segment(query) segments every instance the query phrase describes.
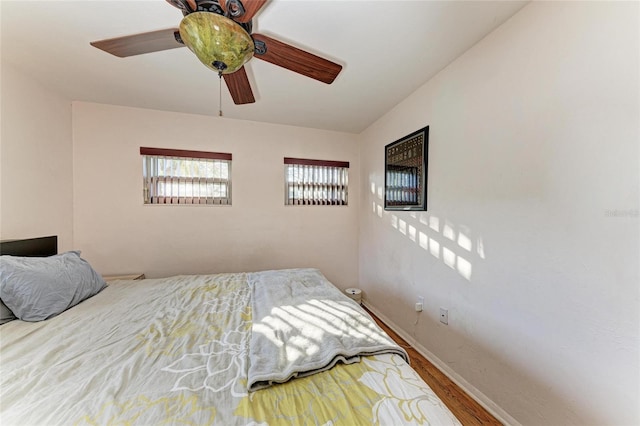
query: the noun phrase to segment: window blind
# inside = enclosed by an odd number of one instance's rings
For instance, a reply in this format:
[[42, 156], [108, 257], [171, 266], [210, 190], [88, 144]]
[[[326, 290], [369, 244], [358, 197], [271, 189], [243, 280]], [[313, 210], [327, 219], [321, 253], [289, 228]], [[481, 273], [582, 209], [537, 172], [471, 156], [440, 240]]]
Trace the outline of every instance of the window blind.
[[285, 205], [348, 205], [348, 176], [349, 162], [289, 158], [285, 157], [284, 161], [285, 167]]
[[143, 198], [145, 204], [190, 204], [231, 205], [231, 154], [199, 151], [178, 150], [140, 147], [143, 163]]

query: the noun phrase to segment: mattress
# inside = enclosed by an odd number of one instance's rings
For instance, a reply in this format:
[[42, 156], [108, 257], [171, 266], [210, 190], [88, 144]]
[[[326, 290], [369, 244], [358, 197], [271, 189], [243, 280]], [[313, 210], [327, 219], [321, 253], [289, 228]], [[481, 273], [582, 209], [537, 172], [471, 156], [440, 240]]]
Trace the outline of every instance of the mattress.
[[[156, 425], [163, 424], [272, 425], [289, 424], [340, 425], [459, 424], [451, 412], [397, 352], [365, 356], [352, 364], [337, 363], [330, 369], [251, 392], [247, 388], [253, 315], [252, 294], [248, 272], [112, 282], [102, 292], [49, 320], [32, 323], [15, 320], [0, 327], [0, 420], [3, 425], [46, 425], [63, 424], [86, 425], [127, 424]], [[300, 270], [283, 271], [294, 281]]]

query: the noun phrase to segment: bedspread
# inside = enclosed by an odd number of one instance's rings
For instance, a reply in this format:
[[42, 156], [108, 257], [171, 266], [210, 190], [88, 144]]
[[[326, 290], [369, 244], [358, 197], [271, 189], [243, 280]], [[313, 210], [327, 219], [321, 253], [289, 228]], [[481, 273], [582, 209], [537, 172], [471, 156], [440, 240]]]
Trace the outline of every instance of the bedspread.
[[247, 392], [248, 350], [252, 320], [251, 295], [246, 274], [238, 273], [113, 282], [99, 294], [49, 320], [36, 323], [13, 321], [0, 327], [0, 420], [3, 425], [32, 425], [183, 424], [255, 425], [300, 424], [338, 425], [459, 424], [453, 415], [399, 355], [387, 354], [363, 358], [361, 362], [348, 365], [339, 364], [330, 370], [251, 393]]

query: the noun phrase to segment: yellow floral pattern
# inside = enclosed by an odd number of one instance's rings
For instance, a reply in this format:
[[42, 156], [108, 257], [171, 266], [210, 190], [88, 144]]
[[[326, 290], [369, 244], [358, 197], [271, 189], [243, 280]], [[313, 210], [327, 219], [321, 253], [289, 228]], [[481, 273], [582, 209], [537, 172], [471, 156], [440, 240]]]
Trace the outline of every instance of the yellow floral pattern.
[[207, 424], [214, 424], [216, 411], [215, 406], [201, 407], [198, 403], [198, 399], [194, 394], [188, 397], [179, 395], [168, 397], [163, 397], [153, 400], [142, 395], [122, 403], [112, 402], [105, 403], [95, 416], [84, 416], [74, 424], [79, 425], [103, 426], [108, 425], [132, 425], [136, 424], [171, 425], [176, 424], [197, 426]]
[[246, 384], [246, 363], [248, 347], [248, 332], [244, 326], [240, 326], [235, 330], [225, 332], [221, 339], [212, 341], [208, 344], [201, 345], [198, 352], [185, 354], [170, 365], [161, 370], [178, 374], [178, 378], [171, 390], [176, 391], [182, 390], [220, 392], [228, 389], [234, 397], [241, 397], [247, 395]]
[[332, 370], [292, 381], [254, 392], [240, 402], [235, 414], [242, 417], [271, 425], [318, 425], [351, 426], [372, 424], [372, 409], [381, 399], [380, 395], [359, 383], [358, 378], [371, 369], [367, 366], [361, 363], [348, 365], [337, 364]]
[[[429, 425], [458, 424], [457, 420], [441, 401], [418, 375], [415, 371], [409, 368], [405, 361], [395, 354], [375, 357], [370, 357], [363, 359], [363, 363], [371, 369], [359, 378], [362, 383], [380, 395], [381, 399], [372, 407], [373, 419], [372, 424], [378, 425], [393, 424], [402, 418], [402, 425]], [[435, 406], [439, 410], [434, 410]]]
[[134, 350], [144, 348], [146, 355], [160, 354], [170, 356], [175, 354], [176, 350], [193, 349], [199, 347], [203, 340], [208, 341], [219, 338], [229, 328], [231, 319], [239, 312], [247, 331], [250, 326], [251, 311], [250, 304], [250, 291], [246, 284], [246, 274], [220, 274], [216, 275], [203, 276], [196, 286], [181, 286], [177, 291], [176, 302], [157, 315], [156, 319], [148, 327], [137, 335], [138, 344]]

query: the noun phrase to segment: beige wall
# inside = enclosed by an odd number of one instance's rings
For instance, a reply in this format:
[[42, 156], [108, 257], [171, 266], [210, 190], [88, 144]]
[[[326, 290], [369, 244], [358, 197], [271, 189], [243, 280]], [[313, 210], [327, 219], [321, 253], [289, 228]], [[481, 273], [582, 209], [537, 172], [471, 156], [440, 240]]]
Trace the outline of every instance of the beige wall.
[[39, 237], [47, 235], [58, 235], [60, 251], [73, 247], [72, 171], [71, 102], [45, 88], [4, 61], [2, 65], [1, 87], [0, 182], [0, 239]]
[[[74, 170], [74, 241], [99, 272], [106, 273], [144, 272], [152, 278], [169, 275], [300, 267], [317, 267], [339, 287], [356, 286], [358, 277], [357, 247], [359, 187], [358, 147], [355, 135], [286, 126], [130, 108], [75, 102], [73, 106]], [[233, 154], [232, 173], [233, 206], [163, 206], [143, 205], [140, 146], [226, 152]], [[284, 156], [350, 161], [350, 205], [346, 207], [312, 206], [284, 206], [284, 171], [283, 160]]]
[[[498, 404], [503, 419], [529, 425], [639, 424], [639, 286], [640, 233], [639, 116], [639, 3], [595, 2], [533, 2], [361, 134], [360, 279], [368, 303], [402, 329], [446, 370], [489, 405]], [[384, 145], [430, 124], [429, 195], [427, 212], [383, 212]], [[425, 297], [425, 311], [418, 315], [412, 310], [419, 295]], [[439, 307], [449, 308], [449, 326], [439, 323]]]

